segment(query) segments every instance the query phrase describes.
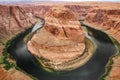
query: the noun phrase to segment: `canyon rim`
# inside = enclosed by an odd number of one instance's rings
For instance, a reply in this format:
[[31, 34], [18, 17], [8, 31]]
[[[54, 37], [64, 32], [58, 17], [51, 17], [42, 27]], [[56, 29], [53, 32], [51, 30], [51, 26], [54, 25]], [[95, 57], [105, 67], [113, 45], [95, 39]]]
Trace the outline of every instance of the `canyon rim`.
[[[20, 33], [24, 32], [25, 31], [41, 19], [41, 18], [45, 20], [45, 23], [41, 29], [37, 30], [30, 40], [27, 45], [28, 49], [36, 57], [41, 57], [41, 55], [45, 56], [43, 58], [49, 59], [49, 60], [52, 65], [56, 65], [55, 61], [56, 62], [59, 61], [60, 63], [68, 61], [79, 55], [80, 57], [84, 51], [86, 46], [85, 45], [85, 34], [80, 22], [78, 21], [82, 21], [85, 25], [91, 26], [90, 27], [101, 31], [112, 37], [113, 43], [115, 38], [116, 42], [117, 40], [117, 45], [119, 46], [120, 38], [119, 39], [120, 25], [120, 3], [106, 2], [78, 2], [80, 3], [74, 2], [75, 3], [70, 2], [66, 2], [62, 3], [62, 2], [58, 3], [50, 2], [36, 2], [32, 3], [24, 3], [4, 4], [0, 4], [0, 80], [32, 80], [36, 78], [34, 78], [26, 72], [19, 68], [16, 63], [15, 59], [14, 59], [5, 51], [7, 47], [6, 47], [11, 39]], [[107, 65], [111, 67], [107, 74], [104, 78], [103, 80], [119, 80], [120, 78], [120, 55], [118, 54], [117, 55], [110, 59], [109, 61], [113, 60], [112, 61], [111, 65]], [[61, 56], [59, 56], [59, 55], [54, 53], [54, 52], [55, 52], [66, 52], [61, 54]], [[66, 45], [64, 44], [68, 45], [60, 49], [61, 48], [55, 46]], [[40, 51], [42, 52], [43, 51], [44, 52], [38, 55], [39, 51], [39, 49], [44, 49]], [[45, 53], [49, 53], [48, 55], [44, 55]], [[116, 47], [118, 48], [118, 52], [119, 54], [119, 47]], [[9, 64], [10, 68], [8, 69], [7, 70]], [[53, 51], [53, 52], [53, 53], [51, 52], [49, 51]], [[86, 63], [88, 60], [84, 62]], [[48, 64], [47, 62], [44, 63]], [[72, 55], [67, 55], [70, 54]], [[53, 66], [52, 67], [54, 70]], [[57, 70], [59, 69], [54, 69]]]

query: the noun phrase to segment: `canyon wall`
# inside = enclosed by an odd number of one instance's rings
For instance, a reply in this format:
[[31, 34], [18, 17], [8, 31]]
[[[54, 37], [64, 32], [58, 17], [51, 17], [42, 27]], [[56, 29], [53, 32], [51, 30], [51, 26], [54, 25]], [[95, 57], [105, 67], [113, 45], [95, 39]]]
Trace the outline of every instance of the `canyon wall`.
[[53, 6], [64, 6], [70, 9], [76, 13], [75, 15], [76, 15], [78, 20], [80, 19], [84, 19], [85, 17], [93, 7], [94, 6], [88, 6], [76, 4], [72, 5], [71, 4], [69, 5], [70, 4], [54, 5], [55, 4], [51, 5], [36, 5], [33, 4], [29, 5], [0, 5], [0, 40], [4, 42], [5, 41], [6, 41], [12, 37], [14, 35], [15, 35], [29, 27], [36, 22], [41, 18], [45, 19], [44, 18], [44, 15], [49, 8]]
[[104, 31], [109, 34], [113, 37], [119, 42], [120, 42], [120, 36], [119, 38], [120, 34], [120, 9], [119, 8], [117, 9], [113, 9], [115, 8], [111, 9], [113, 8], [109, 9], [102, 8], [104, 9], [99, 9], [93, 10], [90, 12], [89, 13], [86, 18], [85, 21], [85, 23], [89, 25], [94, 28]]
[[[111, 6], [111, 7], [98, 8], [94, 9], [88, 13], [88, 15], [86, 16], [84, 24], [88, 25], [93, 28], [100, 30], [108, 34], [118, 41], [120, 44], [120, 10], [119, 6], [118, 8], [115, 8]], [[120, 78], [120, 56], [117, 56], [113, 58], [113, 64], [111, 65], [112, 67], [110, 71], [109, 76], [106, 77], [106, 80], [119, 80]]]
[[[39, 5], [42, 3], [32, 3], [34, 4], [25, 5], [27, 4], [21, 5], [23, 4], [15, 5], [6, 5], [0, 4], [0, 55], [1, 55], [4, 45], [5, 47], [4, 43], [11, 38], [22, 31], [23, 31], [38, 21], [42, 18], [44, 19], [44, 14], [48, 11], [51, 6], [54, 6], [54, 4], [50, 5], [47, 3], [48, 4]], [[120, 32], [120, 4], [118, 3], [104, 3], [96, 2], [90, 3], [84, 2], [86, 3], [66, 4], [62, 4], [62, 6], [64, 6], [70, 9], [75, 12], [78, 20], [83, 19], [85, 19], [85, 23], [89, 25], [94, 28], [105, 31], [107, 33], [111, 35], [117, 40], [120, 42], [120, 36], [119, 38]], [[113, 59], [113, 67], [111, 70], [109, 76], [105, 79], [108, 80], [118, 80], [120, 79], [119, 75], [120, 77], [120, 57], [118, 56]], [[0, 68], [0, 72], [6, 75], [9, 75], [4, 79], [7, 80], [14, 80], [11, 76], [10, 76], [12, 72], [11, 73], [8, 71], [4, 71], [3, 68]], [[0, 75], [0, 79], [2, 79], [6, 76], [3, 75]], [[22, 76], [21, 78], [15, 80], [22, 80], [23, 80]], [[55, 5], [58, 6], [60, 5]], [[16, 76], [15, 74], [14, 77]], [[26, 79], [25, 77], [24, 79]]]

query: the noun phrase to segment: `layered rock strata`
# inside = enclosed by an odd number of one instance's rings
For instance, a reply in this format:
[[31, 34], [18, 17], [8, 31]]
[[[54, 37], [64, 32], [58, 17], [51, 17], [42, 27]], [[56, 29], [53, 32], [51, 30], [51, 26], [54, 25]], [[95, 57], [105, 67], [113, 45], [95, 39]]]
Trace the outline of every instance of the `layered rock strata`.
[[69, 4], [62, 3], [60, 4], [56, 3], [58, 4], [53, 3], [49, 4], [46, 3], [42, 4], [44, 3], [39, 3], [25, 4], [21, 3], [23, 4], [16, 4], [8, 5], [10, 4], [5, 5], [1, 4], [0, 7], [0, 41], [4, 42], [6, 41], [15, 35], [19, 33], [29, 27], [33, 24], [35, 24], [35, 22], [39, 21], [40, 18], [44, 18], [44, 14], [48, 11], [51, 6], [56, 6], [61, 5], [73, 10], [74, 11], [76, 16], [77, 16], [77, 19], [83, 19], [86, 15], [93, 7], [91, 6], [87, 6], [87, 7], [83, 5], [79, 4], [81, 5], [74, 3], [71, 4], [67, 3]]
[[[93, 28], [100, 30], [106, 33], [110, 36], [114, 38], [115, 39], [120, 43], [120, 36], [119, 38], [120, 34], [120, 9], [118, 8], [114, 8], [110, 7], [112, 8], [107, 9], [109, 8], [97, 9], [93, 9], [87, 16], [85, 20], [84, 24], [88, 25]], [[118, 55], [116, 57], [113, 57], [112, 62], [113, 60], [113, 64], [111, 66], [112, 67], [109, 71], [107, 77], [106, 76], [105, 80], [119, 80], [120, 78], [120, 61], [119, 63], [120, 59], [120, 56]], [[109, 64], [108, 67], [110, 67], [110, 66]], [[119, 54], [120, 54], [119, 52], [118, 54]], [[119, 45], [118, 46], [119, 48]]]
[[120, 42], [120, 37], [119, 39], [120, 31], [120, 9], [99, 9], [95, 10], [91, 11], [92, 12], [88, 14], [85, 20], [85, 23], [89, 25], [94, 28], [104, 31], [109, 34], [113, 37], [119, 42]]
[[[80, 19], [86, 17], [87, 14], [89, 14], [87, 20], [86, 18], [86, 22], [90, 24], [95, 26], [96, 24], [96, 27], [93, 27], [98, 29], [97, 27], [99, 26], [100, 29], [100, 27], [101, 24], [90, 22], [93, 18], [89, 16], [91, 16], [95, 14], [99, 17], [101, 18], [103, 18], [96, 14], [100, 14], [99, 13], [95, 13], [97, 11], [93, 9], [106, 9], [107, 7], [107, 11], [110, 10], [109, 12], [110, 12], [109, 14], [111, 14], [111, 13], [112, 10], [112, 14], [117, 14], [116, 13], [116, 9], [118, 13], [119, 11], [120, 3], [113, 3], [95, 2], [91, 2], [73, 3], [60, 3], [62, 4], [54, 3], [45, 3], [33, 2], [35, 3], [21, 4], [14, 4], [8, 5], [10, 4], [5, 5], [0, 3], [0, 43], [5, 43], [6, 41], [20, 32], [24, 30], [33, 24], [37, 21], [38, 21], [41, 16], [42, 18], [46, 11], [48, 11], [49, 7], [55, 5], [65, 5], [65, 7], [72, 9], [78, 17], [76, 18]], [[117, 68], [112, 70], [110, 73], [111, 74], [110, 76], [108, 75], [109, 79], [108, 77], [107, 80], [119, 80], [119, 69], [119, 59], [115, 57], [116, 59], [113, 61], [118, 63], [117, 64]], [[108, 15], [111, 16], [111, 18], [107, 19], [104, 20], [108, 21], [103, 24], [105, 25], [114, 25], [119, 23], [119, 19], [118, 15]], [[115, 39], [119, 38], [119, 32], [118, 27], [115, 28], [117, 29], [111, 29], [111, 32], [108, 33], [114, 32], [117, 33]], [[4, 46], [3, 44], [1, 48], [0, 46], [0, 57], [2, 54], [2, 50]], [[116, 17], [116, 20], [114, 21], [111, 19], [115, 19]], [[105, 28], [108, 28], [108, 26], [105, 26]], [[116, 66], [112, 66], [113, 68], [116, 67]], [[105, 18], [106, 15], [104, 15]], [[99, 23], [98, 19], [96, 22], [98, 21]], [[112, 76], [114, 74], [116, 75]], [[114, 23], [116, 24], [111, 24]], [[93, 13], [91, 13], [92, 11]], [[108, 16], [107, 14], [107, 18]], [[103, 26], [102, 28], [104, 28]], [[102, 30], [101, 28], [100, 30]], [[88, 21], [89, 20], [89, 23]]]
[[[50, 8], [48, 12], [45, 15], [45, 24], [43, 28], [39, 30], [34, 34], [32, 38], [28, 43], [28, 50], [34, 55], [38, 57], [38, 59], [42, 65], [46, 68], [60, 71], [63, 70], [70, 70], [80, 66], [84, 64], [90, 58], [91, 54], [87, 52], [83, 52], [85, 51], [85, 35], [82, 29], [81, 28], [80, 24], [75, 15], [71, 10], [62, 6], [60, 7], [54, 7]], [[84, 55], [84, 60], [83, 58]], [[89, 55], [86, 55], [87, 54]]]

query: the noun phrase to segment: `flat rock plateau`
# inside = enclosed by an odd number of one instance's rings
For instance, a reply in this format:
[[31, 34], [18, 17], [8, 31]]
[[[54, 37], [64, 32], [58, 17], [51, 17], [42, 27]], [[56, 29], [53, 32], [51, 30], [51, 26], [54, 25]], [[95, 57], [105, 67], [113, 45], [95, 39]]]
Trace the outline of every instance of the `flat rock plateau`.
[[[28, 43], [28, 47], [31, 52], [35, 53], [34, 55], [38, 56], [43, 55], [45, 59], [46, 58], [50, 60], [56, 61], [63, 62], [70, 60], [71, 57], [76, 57], [74, 56], [79, 55], [84, 51], [85, 47], [84, 41], [85, 37], [84, 32], [82, 32], [82, 29], [78, 27], [80, 23], [79, 24], [78, 20], [84, 20], [84, 24], [91, 26], [91, 27], [102, 31], [113, 37], [115, 39], [120, 43], [120, 36], [119, 38], [120, 32], [120, 3], [104, 2], [89, 2], [69, 3], [63, 2], [58, 3], [50, 2], [35, 2], [33, 3], [24, 3], [4, 4], [0, 3], [0, 59], [2, 58], [2, 54], [3, 50], [5, 47], [5, 43], [10, 39], [15, 36], [19, 33], [26, 30], [28, 28], [32, 25], [34, 24], [42, 18], [47, 22], [45, 24], [43, 29], [37, 31], [36, 33]], [[18, 70], [14, 68], [7, 70], [4, 69], [4, 64], [1, 64], [1, 60], [0, 62], [0, 80], [33, 80], [31, 77], [23, 72]], [[63, 49], [68, 49], [70, 51], [71, 51], [71, 55], [67, 56], [67, 53], [63, 50], [60, 51], [64, 51], [66, 54], [64, 55], [59, 56], [57, 59], [58, 56], [57, 53], [55, 57], [48, 57], [51, 55], [45, 55], [41, 53], [40, 55], [36, 52], [32, 49], [33, 45], [35, 49], [39, 47], [44, 52], [42, 53], [47, 53], [43, 50], [51, 50], [56, 53], [58, 48], [55, 46], [57, 43], [58, 39], [62, 40], [61, 41], [61, 45], [60, 43], [59, 46], [64, 44], [68, 45]], [[112, 58], [113, 62], [112, 67], [109, 73], [105, 79], [106, 80], [119, 80], [120, 78], [120, 57], [119, 55]], [[63, 18], [59, 16], [63, 15], [62, 14], [61, 9], [59, 13], [59, 11], [55, 11], [56, 13], [54, 14], [52, 13], [54, 9], [55, 8], [63, 6], [61, 7], [65, 6], [62, 9], [64, 13], [64, 10], [67, 11], [66, 8], [71, 11], [73, 11], [73, 14], [69, 14], [69, 10], [68, 13], [64, 15], [69, 17], [67, 17], [67, 18], [63, 16]], [[79, 48], [78, 52], [82, 52], [79, 54], [72, 48], [72, 46], [75, 47], [81, 46], [81, 45], [84, 47]], [[37, 36], [43, 36], [44, 41], [43, 41], [39, 38], [35, 37]], [[74, 55], [72, 55], [72, 51], [69, 48], [69, 44], [74, 52]], [[66, 59], [62, 60], [63, 56], [68, 58]], [[49, 39], [50, 43], [46, 43], [44, 42], [46, 41], [47, 42]], [[56, 41], [57, 42], [53, 44], [52, 40]], [[50, 24], [53, 22], [51, 21], [57, 21], [53, 24]], [[54, 27], [57, 30], [52, 31]], [[10, 62], [12, 60], [8, 59], [6, 59]], [[50, 26], [54, 26], [52, 28], [48, 27]], [[45, 43], [43, 46], [41, 43]], [[77, 43], [77, 46], [73, 45]], [[52, 56], [55, 53], [51, 53]], [[43, 34], [38, 34], [41, 32]], [[74, 25], [75, 26], [70, 26], [70, 25]], [[50, 47], [50, 46], [54, 46], [55, 47]], [[70, 30], [75, 29], [72, 31]], [[72, 24], [69, 23], [72, 22]], [[73, 16], [68, 16], [71, 15]], [[65, 42], [62, 41], [64, 40]]]

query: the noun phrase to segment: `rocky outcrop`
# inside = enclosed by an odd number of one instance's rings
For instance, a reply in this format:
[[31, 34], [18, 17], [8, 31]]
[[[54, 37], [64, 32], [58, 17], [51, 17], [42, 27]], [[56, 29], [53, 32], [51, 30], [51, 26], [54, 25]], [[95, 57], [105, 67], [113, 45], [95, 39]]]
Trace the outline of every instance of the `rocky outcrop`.
[[54, 7], [52, 8], [46, 13], [45, 18], [45, 26], [44, 26], [46, 30], [52, 34], [59, 39], [69, 39], [74, 41], [83, 42], [84, 40], [84, 34], [81, 28], [80, 29], [80, 25], [79, 20], [78, 22], [75, 14], [76, 13], [74, 13], [68, 9], [64, 7]]
[[114, 62], [112, 65], [111, 64], [112, 68], [109, 74], [110, 75], [106, 77], [106, 80], [119, 80], [120, 78], [120, 57], [118, 56], [117, 56], [113, 58], [113, 62]]
[[[45, 5], [46, 4], [40, 5], [41, 4], [37, 5], [37, 3], [33, 4], [26, 4], [22, 5], [24, 4], [14, 5], [0, 5], [0, 38], [3, 42], [8, 40], [9, 39], [14, 35], [15, 35], [29, 27], [36, 22], [41, 18], [44, 18], [44, 14], [47, 12], [50, 7], [55, 5], [56, 4], [50, 5], [47, 4]], [[73, 10], [75, 13], [77, 19], [83, 19], [90, 10], [93, 7], [87, 6], [80, 6], [77, 4], [73, 5], [67, 4], [61, 4], [61, 5]], [[70, 15], [69, 17], [71, 17]]]
[[32, 79], [31, 78], [27, 76], [23, 73], [19, 71], [14, 69], [14, 68], [9, 70], [9, 71], [4, 70], [4, 68], [0, 67], [0, 72], [1, 76], [0, 74], [0, 80], [34, 80]]
[[[34, 3], [27, 3], [25, 4], [21, 3], [17, 4], [13, 4], [9, 5], [10, 4], [4, 5], [0, 4], [0, 38], [3, 42], [6, 41], [13, 36], [29, 27], [37, 21], [40, 19], [38, 18], [44, 18], [44, 15], [48, 9], [52, 6], [56, 6], [61, 5], [66, 7], [70, 9], [75, 12], [75, 14], [77, 17], [77, 19], [85, 19], [83, 18], [87, 16], [86, 15], [93, 9], [96, 9], [103, 8], [107, 6], [109, 6], [110, 8], [111, 4], [113, 8], [117, 8], [116, 6], [120, 7], [118, 3], [99, 3], [95, 2], [91, 3], [87, 2], [79, 3], [51, 3], [47, 4], [49, 3], [38, 3], [40, 2], [36, 3], [36, 2]], [[113, 9], [106, 13], [111, 14], [113, 14], [111, 15], [115, 14], [115, 15], [120, 13], [118, 12], [120, 11], [117, 11]], [[116, 12], [116, 13], [112, 13], [112, 11]]]
[[[28, 43], [28, 50], [34, 55], [38, 57], [38, 59], [43, 66], [48, 68], [51, 69], [60, 71], [63, 70], [69, 70], [73, 68], [75, 68], [82, 65], [81, 62], [82, 61], [75, 60], [81, 57], [80, 56], [84, 55], [85, 45], [85, 36], [82, 29], [81, 28], [80, 24], [75, 15], [70, 9], [63, 7], [52, 7], [45, 15], [45, 24], [43, 28], [39, 30], [34, 34], [32, 38]], [[83, 59], [83, 62], [87, 62], [85, 61], [88, 60], [88, 56], [90, 56], [89, 54], [87, 57]], [[85, 59], [87, 60], [84, 60]], [[77, 65], [74, 65], [75, 64]], [[75, 66], [72, 66], [73, 65]]]
[[[108, 33], [113, 36], [113, 37], [119, 41], [120, 41], [119, 36], [119, 29], [120, 23], [119, 19], [120, 19], [119, 13], [120, 15], [120, 11], [118, 8], [120, 7], [119, 3], [107, 3], [93, 2], [73, 3], [68, 3], [70, 4], [65, 3], [57, 4], [45, 3], [41, 5], [41, 3], [35, 2], [37, 3], [27, 4], [7, 5], [1, 5], [0, 3], [0, 42], [4, 43], [9, 39], [17, 34], [22, 31], [29, 27], [36, 22], [41, 18], [44, 18], [44, 14], [48, 11], [51, 6], [57, 5], [62, 5], [70, 9], [75, 13], [77, 20], [80, 19], [84, 19], [85, 16], [86, 18], [86, 22], [90, 24], [88, 25], [94, 25], [94, 29], [95, 28], [106, 31]], [[43, 41], [44, 39], [48, 39], [48, 41], [52, 41], [51, 42], [46, 44], [51, 46], [51, 43], [53, 43], [55, 41], [57, 42], [53, 45], [58, 45], [58, 39], [61, 40], [59, 44], [60, 45], [64, 44], [64, 42], [69, 46], [62, 47], [61, 48], [60, 52], [65, 52], [66, 50], [71, 52], [77, 49], [78, 51], [80, 50], [84, 50], [82, 49], [83, 48], [79, 49], [75, 47], [84, 46], [85, 48], [85, 45], [84, 44], [76, 45], [77, 44], [80, 42], [80, 43], [84, 43], [84, 36], [81, 41], [76, 37], [81, 35], [79, 34], [81, 33], [77, 33], [77, 31], [79, 32], [78, 26], [79, 24], [78, 22], [74, 21], [73, 20], [68, 22], [65, 20], [61, 21], [63, 22], [58, 23], [60, 20], [57, 19], [52, 17], [52, 20], [51, 19], [51, 17], [46, 17], [46, 21], [47, 19], [48, 21], [46, 24], [46, 28], [42, 29], [36, 33], [36, 37], [38, 34], [38, 36], [42, 36], [42, 38], [36, 38], [35, 36], [33, 37], [34, 41], [36, 39]], [[111, 69], [110, 77], [106, 78], [109, 80], [118, 80], [119, 78], [119, 59], [117, 59], [113, 61], [116, 62], [118, 62], [118, 67], [112, 70]], [[31, 40], [31, 46], [35, 45], [37, 48], [37, 46], [43, 49], [50, 51], [49, 50], [49, 49], [52, 50], [52, 53], [58, 50], [60, 48], [45, 46], [38, 45], [42, 43], [36, 43], [38, 44], [36, 45], [35, 41], [33, 43]], [[75, 57], [73, 55], [67, 56], [62, 54], [61, 58], [62, 57], [66, 58], [71, 58], [70, 56], [71, 56]], [[1, 46], [0, 44], [0, 57], [4, 46], [3, 45]], [[65, 24], [70, 24], [67, 28], [63, 30], [61, 26], [61, 25], [66, 26], [68, 26], [68, 25]], [[40, 35], [41, 31], [42, 32], [46, 33], [44, 35], [46, 36], [43, 36], [43, 34]], [[66, 31], [67, 36], [65, 35], [64, 30]], [[51, 21], [52, 21], [56, 24], [53, 24], [51, 25], [52, 22]], [[47, 26], [52, 26], [52, 28], [47, 28], [49, 27]], [[0, 75], [0, 80], [2, 76], [5, 77], [2, 75]], [[60, 28], [59, 28], [55, 26], [60, 26]], [[50, 40], [54, 38], [54, 41]], [[106, 7], [110, 7], [108, 8], [106, 10]], [[58, 17], [59, 17], [59, 15], [55, 15]], [[73, 35], [71, 34], [76, 34], [78, 35]], [[51, 36], [52, 36], [52, 38], [48, 38]], [[75, 26], [74, 30], [73, 27], [73, 26]], [[83, 62], [84, 64], [84, 61], [80, 62], [82, 63]], [[57, 57], [53, 59], [57, 59]], [[55, 29], [55, 30], [52, 29], [56, 28]], [[44, 43], [46, 41], [42, 42]], [[77, 54], [78, 53], [74, 54], [77, 55]], [[46, 58], [48, 57], [46, 56], [45, 56]], [[60, 57], [59, 60], [61, 60]], [[11, 78], [8, 79], [11, 80]], [[72, 47], [67, 47], [70, 46]], [[55, 54], [50, 54], [53, 55]], [[78, 54], [81, 55], [83, 54]], [[115, 71], [116, 73], [113, 72]], [[87, 14], [87, 18], [86, 16]], [[58, 56], [57, 54], [56, 56]], [[69, 59], [65, 59], [67, 60]], [[16, 76], [15, 74], [14, 76]], [[70, 43], [72, 44], [69, 44]], [[75, 45], [77, 46], [74, 46]], [[49, 57], [49, 54], [48, 55]], [[52, 60], [52, 57], [51, 58]], [[3, 68], [2, 69], [3, 71]]]
[[85, 23], [89, 25], [91, 25], [91, 27], [104, 31], [111, 35], [113, 37], [119, 42], [120, 42], [120, 37], [119, 39], [120, 30], [119, 32], [120, 28], [120, 9], [116, 9], [115, 10], [113, 9], [108, 10], [110, 9], [107, 10], [105, 9], [106, 10], [102, 9], [100, 9], [96, 10], [90, 11], [92, 12], [88, 14], [85, 20]]
[[43, 15], [48, 8], [47, 6], [34, 7], [20, 6], [10, 6], [0, 5], [0, 40], [4, 41], [3, 42], [7, 40], [13, 36], [14, 35], [15, 35], [29, 27], [36, 22], [42, 17], [43, 17]]
[[84, 19], [89, 12], [94, 8], [96, 7], [94, 5], [94, 7], [91, 5], [80, 5], [82, 6], [78, 5], [66, 5], [64, 6], [72, 10], [76, 13], [78, 20], [80, 20]]
[[[102, 9], [92, 10], [87, 16], [85, 20], [84, 24], [86, 24], [93, 28], [106, 32], [107, 34], [111, 36], [115, 39], [120, 43], [120, 9], [112, 9], [112, 6], [111, 9], [104, 9], [104, 8]], [[119, 80], [120, 78], [120, 56], [117, 56], [113, 58], [113, 64], [110, 66], [112, 67], [108, 73], [108, 76], [104, 79], [107, 80]], [[110, 67], [109, 65], [108, 67]]]
[[[57, 4], [48, 5], [50, 4], [45, 4], [41, 5], [41, 3], [24, 4], [23, 4], [22, 2], [22, 4], [18, 4], [6, 5], [0, 4], [0, 57], [4, 46], [5, 45], [1, 45], [2, 42], [2, 44], [4, 43], [11, 38], [22, 31], [23, 31], [27, 28], [31, 26], [31, 25], [36, 23], [40, 18], [44, 18], [44, 15], [52, 5], [53, 6]], [[77, 14], [75, 14], [77, 19], [82, 18], [84, 17], [81, 17], [86, 15], [86, 12], [85, 15], [83, 15], [84, 13], [85, 12], [89, 10], [85, 6], [81, 7], [80, 8], [79, 4], [75, 4], [71, 3], [73, 4], [72, 6], [69, 4], [65, 4], [61, 3], [63, 4], [59, 4], [62, 5], [68, 8], [73, 10], [76, 13], [80, 12], [83, 7], [83, 12], [80, 13], [82, 13], [81, 15]], [[75, 39], [70, 36], [74, 36], [72, 35], [70, 35], [76, 33], [76, 31], [77, 27], [75, 30], [70, 29], [70, 28], [65, 31], [68, 31], [66, 32], [71, 34], [68, 34], [68, 37], [72, 39], [72, 40], [76, 40], [76, 37]], [[74, 21], [72, 22], [69, 23], [72, 23], [72, 24], [70, 25], [74, 25], [73, 24], [73, 22], [76, 22]], [[78, 25], [79, 25], [78, 21], [77, 23], [74, 24]], [[72, 31], [70, 30], [74, 31], [71, 33], [70, 32]], [[83, 43], [83, 47], [84, 49], [84, 45]], [[58, 4], [57, 6], [59, 6]], [[62, 32], [63, 34], [63, 31]]]

